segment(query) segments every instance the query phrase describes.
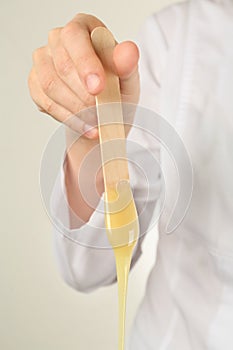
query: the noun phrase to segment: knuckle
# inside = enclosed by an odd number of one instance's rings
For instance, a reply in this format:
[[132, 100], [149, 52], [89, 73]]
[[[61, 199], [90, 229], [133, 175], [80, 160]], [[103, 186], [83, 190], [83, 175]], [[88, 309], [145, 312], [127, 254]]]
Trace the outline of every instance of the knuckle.
[[73, 34], [78, 34], [82, 29], [80, 24], [76, 22], [69, 22], [66, 26], [62, 28], [61, 33], [61, 37], [62, 41], [66, 41], [68, 39], [73, 37], [75, 35]]
[[40, 112], [44, 113], [47, 113], [44, 108], [38, 105], [37, 104], [37, 108]]
[[63, 60], [59, 61], [58, 61], [56, 65], [57, 71], [58, 72], [60, 76], [65, 76], [70, 75], [68, 74], [72, 71], [73, 65], [72, 60], [68, 57]]
[[33, 51], [32, 56], [33, 62], [36, 63], [37, 62], [40, 55], [40, 49], [37, 49]]
[[45, 53], [45, 47], [39, 47], [41, 48], [36, 48], [38, 49], [34, 50], [32, 56], [34, 64], [35, 63], [41, 60], [42, 56], [43, 57]]
[[36, 86], [37, 82], [35, 73], [33, 69], [32, 69], [28, 77], [28, 86], [30, 95], [34, 102], [35, 102], [36, 90], [37, 92]]
[[87, 25], [89, 24], [94, 26], [103, 25], [104, 25], [97, 17], [91, 14], [81, 13], [79, 13], [75, 15], [75, 21], [79, 21], [79, 22]]
[[62, 28], [54, 28], [50, 30], [48, 34], [48, 41], [49, 43], [53, 43], [59, 36], [61, 29]]
[[31, 70], [28, 76], [28, 80], [27, 81], [29, 89], [31, 89], [33, 85], [34, 81], [32, 70]]
[[88, 17], [89, 16], [85, 13], [80, 12], [76, 14], [74, 18], [76, 19], [74, 20], [84, 19]]
[[48, 96], [54, 88], [55, 85], [55, 81], [53, 77], [52, 76], [48, 76], [48, 77], [42, 79], [41, 82], [41, 86], [43, 91], [44, 91]]
[[75, 22], [77, 23], [77, 22], [81, 23], [88, 24], [88, 23], [93, 16], [85, 13], [80, 13], [82, 12], [78, 13], [77, 13], [74, 18]]
[[43, 111], [50, 115], [53, 115], [55, 104], [52, 100], [47, 100], [43, 102], [45, 103], [44, 104], [42, 108]]
[[100, 25], [104, 25], [103, 24], [96, 16], [89, 14], [87, 16], [88, 23], [90, 23], [90, 25], [96, 26]]

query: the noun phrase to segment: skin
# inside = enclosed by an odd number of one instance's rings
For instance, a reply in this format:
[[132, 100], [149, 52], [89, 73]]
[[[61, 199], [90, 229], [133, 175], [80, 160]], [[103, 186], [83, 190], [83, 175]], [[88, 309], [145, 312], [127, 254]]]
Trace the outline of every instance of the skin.
[[[39, 110], [51, 116], [57, 120], [67, 125], [67, 144], [71, 144], [74, 131], [83, 135], [68, 148], [65, 165], [65, 179], [68, 201], [75, 216], [71, 221], [71, 226], [76, 226], [88, 221], [99, 201], [99, 197], [104, 191], [102, 170], [100, 169], [97, 175], [95, 170], [89, 165], [86, 170], [85, 188], [87, 189], [86, 198], [92, 197], [90, 206], [86, 202], [81, 193], [80, 185], [76, 180], [81, 168], [81, 164], [87, 155], [98, 143], [98, 130], [88, 125], [78, 117], [70, 118], [74, 115], [87, 108], [95, 105], [95, 95], [99, 94], [105, 87], [105, 76], [104, 69], [91, 44], [90, 35], [93, 29], [99, 26], [105, 26], [100, 20], [93, 16], [84, 14], [79, 14], [63, 27], [54, 29], [49, 32], [47, 45], [35, 50], [33, 54], [33, 65], [28, 80], [30, 93]], [[122, 101], [137, 104], [139, 96], [139, 83], [138, 64], [139, 54], [137, 46], [133, 42], [127, 41], [116, 45], [113, 54], [111, 66], [120, 79]], [[88, 193], [88, 189], [94, 182], [96, 186], [96, 194]], [[100, 155], [96, 154], [96, 161], [100, 163]]]

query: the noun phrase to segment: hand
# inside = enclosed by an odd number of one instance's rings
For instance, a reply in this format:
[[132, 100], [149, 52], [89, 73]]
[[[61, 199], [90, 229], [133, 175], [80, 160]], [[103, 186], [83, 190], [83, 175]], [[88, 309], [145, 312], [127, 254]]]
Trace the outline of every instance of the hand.
[[[105, 76], [103, 67], [92, 46], [90, 38], [90, 34], [95, 27], [104, 26], [102, 22], [94, 16], [83, 14], [78, 14], [64, 27], [51, 30], [48, 37], [48, 45], [35, 50], [33, 57], [33, 66], [28, 80], [31, 97], [41, 111], [50, 115], [57, 120], [66, 124], [74, 130], [85, 135], [89, 139], [98, 139], [98, 129], [92, 128], [83, 121], [77, 117], [70, 118], [81, 111], [95, 104], [95, 96], [103, 90], [105, 85]], [[137, 103], [139, 95], [139, 78], [137, 66], [138, 66], [139, 53], [137, 47], [133, 42], [128, 41], [116, 45], [113, 54], [113, 64], [116, 73], [120, 79], [122, 102]]]

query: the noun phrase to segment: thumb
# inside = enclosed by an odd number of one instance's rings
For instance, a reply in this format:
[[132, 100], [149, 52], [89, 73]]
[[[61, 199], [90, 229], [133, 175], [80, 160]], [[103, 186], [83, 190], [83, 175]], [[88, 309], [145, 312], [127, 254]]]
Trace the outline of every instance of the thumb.
[[120, 84], [122, 99], [123, 102], [132, 103], [137, 103], [139, 98], [140, 87], [138, 70], [139, 52], [138, 47], [133, 42], [129, 41], [124, 42], [116, 45], [113, 52], [113, 59], [117, 75], [119, 76], [120, 80]]

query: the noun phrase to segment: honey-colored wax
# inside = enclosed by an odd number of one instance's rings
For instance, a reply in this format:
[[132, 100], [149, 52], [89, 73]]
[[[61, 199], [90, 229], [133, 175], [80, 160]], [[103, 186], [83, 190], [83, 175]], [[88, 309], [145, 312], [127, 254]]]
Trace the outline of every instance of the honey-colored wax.
[[113, 248], [115, 256], [116, 264], [118, 287], [119, 309], [119, 331], [118, 350], [124, 350], [125, 336], [125, 327], [126, 307], [128, 276], [134, 248], [139, 235], [138, 218], [136, 209], [129, 182], [124, 180], [117, 184], [116, 188], [107, 188], [105, 195], [105, 221], [108, 238]]

